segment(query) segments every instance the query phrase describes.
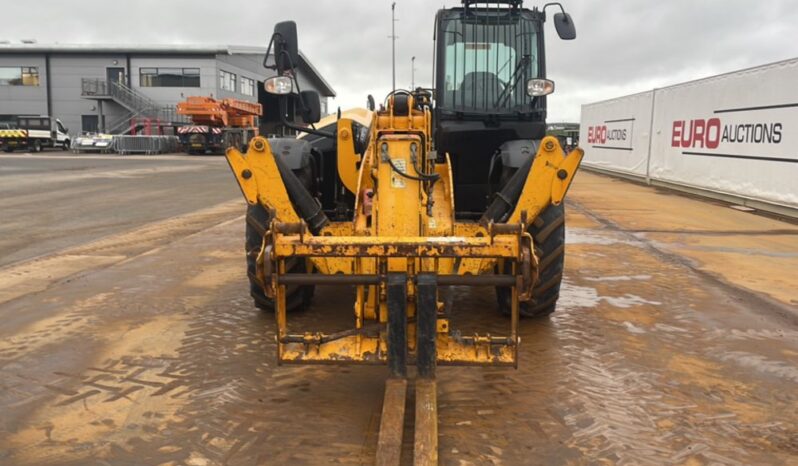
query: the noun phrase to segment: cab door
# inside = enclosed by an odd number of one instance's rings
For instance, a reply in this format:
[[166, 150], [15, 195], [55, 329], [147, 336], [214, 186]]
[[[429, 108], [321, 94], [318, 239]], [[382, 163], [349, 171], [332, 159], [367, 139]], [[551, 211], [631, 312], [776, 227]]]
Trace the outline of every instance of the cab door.
[[65, 140], [69, 139], [68, 130], [62, 123], [60, 120], [56, 119], [55, 122], [55, 139], [57, 143], [62, 144]]

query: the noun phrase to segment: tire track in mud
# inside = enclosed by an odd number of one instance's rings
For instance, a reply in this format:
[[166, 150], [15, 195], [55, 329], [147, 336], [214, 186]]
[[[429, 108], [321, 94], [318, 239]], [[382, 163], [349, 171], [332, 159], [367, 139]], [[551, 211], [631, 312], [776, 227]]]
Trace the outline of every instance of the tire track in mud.
[[116, 450], [114, 461], [162, 462], [168, 459], [197, 464], [314, 464], [333, 462], [345, 464], [368, 464], [373, 458], [373, 447], [363, 442], [373, 416], [378, 415], [383, 378], [374, 374], [384, 372], [376, 368], [362, 368], [367, 373], [357, 374], [361, 369], [317, 366], [275, 367], [275, 350], [272, 315], [254, 310], [243, 286], [235, 286], [241, 297], [215, 301], [192, 317], [174, 359], [167, 361], [156, 375], [171, 374], [178, 377], [170, 388], [170, 396], [184, 400], [175, 415], [158, 427], [159, 431], [168, 431], [174, 435], [142, 436], [133, 438]]
[[116, 264], [122, 261], [167, 245], [178, 240], [200, 232], [209, 227], [239, 217], [243, 211], [240, 200], [226, 202], [188, 214], [163, 221], [151, 223], [124, 233], [114, 235], [54, 253], [0, 267], [0, 304], [13, 300], [31, 293], [40, 292], [61, 281], [83, 272]]
[[645, 238], [645, 229], [639, 232], [625, 229], [609, 218], [589, 209], [576, 201], [569, 199], [566, 205], [610, 231], [614, 237], [611, 241], [616, 243], [625, 242], [638, 245], [652, 255], [660, 259], [663, 264], [674, 264], [680, 266], [679, 271], [683, 273], [688, 271], [696, 277], [704, 282], [707, 287], [711, 287], [728, 295], [738, 296], [752, 303], [757, 312], [781, 319], [786, 323], [793, 326], [798, 325], [798, 315], [795, 308], [764, 294], [741, 287], [729, 282], [710, 272], [703, 270], [691, 259], [668, 250]]
[[[386, 372], [384, 367], [275, 366], [274, 315], [254, 309], [248, 295], [239, 225], [227, 224], [106, 269], [103, 285], [70, 282], [69, 291], [86, 287], [89, 296], [103, 286], [110, 296], [79, 301], [83, 305], [44, 324], [27, 339], [13, 340], [16, 353], [0, 353], [0, 407], [38, 405], [40, 415], [16, 419], [23, 428], [12, 448], [0, 439], [0, 461], [24, 464], [84, 464], [91, 460], [119, 464], [371, 464]], [[759, 320], [733, 319], [747, 303], [681, 264], [650, 254], [641, 238], [633, 240], [605, 225], [570, 242], [566, 260], [566, 278], [558, 311], [547, 321], [522, 320], [519, 369], [456, 367], [438, 369], [441, 464], [783, 464], [798, 455], [795, 382], [794, 330]], [[492, 290], [453, 288], [452, 327], [503, 335], [510, 323], [498, 315]], [[351, 292], [319, 287], [312, 309], [289, 316], [291, 321], [308, 328], [334, 327], [351, 319]], [[119, 342], [87, 364], [53, 357], [43, 368], [48, 353], [103, 336], [92, 333], [107, 331]], [[151, 347], [147, 335], [170, 331]]]
[[[440, 371], [441, 458], [444, 464], [688, 464], [774, 464], [798, 456], [798, 435], [794, 406], [798, 406], [798, 394], [788, 388], [798, 367], [796, 359], [766, 360], [767, 364], [745, 353], [746, 368], [731, 363], [744, 356], [732, 349], [749, 339], [768, 340], [795, 332], [756, 322], [757, 328], [722, 331], [723, 313], [708, 323], [703, 313], [738, 312], [743, 304], [732, 295], [719, 300], [727, 292], [677, 262], [653, 260], [641, 238], [631, 239], [605, 226], [567, 246], [566, 275], [558, 309], [549, 322], [522, 321], [519, 371], [444, 369]], [[462, 314], [469, 326], [482, 326], [498, 334], [503, 330], [497, 322], [489, 322], [493, 303], [483, 295], [466, 291], [457, 299], [485, 312]], [[780, 375], [781, 382], [761, 375]]]
[[[562, 311], [553, 321], [567, 330], [559, 334], [571, 379], [564, 384], [579, 410], [565, 417], [566, 423], [580, 428], [573, 431], [571, 441], [579, 448], [612, 462], [631, 464], [680, 464], [690, 459], [723, 464], [748, 464], [775, 460], [798, 452], [793, 443], [797, 432], [790, 424], [789, 416], [780, 416], [779, 411], [788, 408], [796, 399], [764, 399], [759, 392], [761, 383], [755, 376], [734, 373], [735, 368], [724, 367], [712, 355], [717, 352], [729, 353], [727, 342], [712, 338], [700, 316], [695, 315], [695, 309], [710, 309], [718, 304], [712, 300], [720, 293], [715, 284], [677, 263], [659, 263], [659, 270], [685, 283], [681, 293], [665, 293], [643, 286], [635, 289], [656, 293], [648, 299], [662, 299], [655, 325], [640, 324], [633, 333], [626, 324], [630, 338], [647, 339], [645, 346], [619, 344], [606, 338], [607, 331], [592, 332], [589, 322], [602, 315], [582, 312], [578, 303], [568, 299], [576, 293], [563, 292]], [[758, 412], [751, 419], [746, 405], [771, 404], [770, 412]], [[619, 242], [627, 240], [621, 233], [611, 230], [601, 234]], [[707, 297], [702, 293], [691, 293], [690, 283], [710, 290]], [[756, 439], [770, 439], [775, 447], [769, 450]], [[642, 270], [644, 274], [656, 274], [657, 270]], [[624, 246], [646, 248], [642, 240], [640, 245]], [[578, 281], [581, 270], [573, 274]], [[625, 258], [634, 254], [619, 254]]]

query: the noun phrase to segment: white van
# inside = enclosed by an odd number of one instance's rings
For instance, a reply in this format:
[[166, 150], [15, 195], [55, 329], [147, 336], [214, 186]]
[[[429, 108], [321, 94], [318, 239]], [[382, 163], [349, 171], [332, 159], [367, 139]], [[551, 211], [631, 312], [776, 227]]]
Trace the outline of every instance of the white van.
[[48, 147], [58, 147], [68, 150], [71, 142], [68, 130], [58, 119], [54, 119], [48, 116], [18, 116], [10, 122], [0, 125], [0, 147], [6, 152], [11, 152], [18, 149], [39, 152]]

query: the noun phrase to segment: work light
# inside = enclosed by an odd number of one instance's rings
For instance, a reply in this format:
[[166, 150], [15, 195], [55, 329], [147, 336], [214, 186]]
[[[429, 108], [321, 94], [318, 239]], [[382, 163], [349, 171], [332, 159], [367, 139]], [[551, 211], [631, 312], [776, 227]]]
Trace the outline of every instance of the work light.
[[535, 78], [527, 81], [527, 91], [528, 95], [533, 97], [542, 96], [548, 95], [554, 92], [554, 82], [550, 80], [546, 79]]
[[265, 91], [271, 94], [282, 95], [291, 94], [293, 86], [291, 78], [287, 76], [276, 76], [265, 80], [264, 87]]

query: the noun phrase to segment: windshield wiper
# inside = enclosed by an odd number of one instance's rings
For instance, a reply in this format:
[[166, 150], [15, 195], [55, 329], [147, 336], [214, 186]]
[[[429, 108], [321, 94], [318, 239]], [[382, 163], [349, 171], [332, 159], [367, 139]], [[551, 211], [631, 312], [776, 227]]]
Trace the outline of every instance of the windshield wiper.
[[500, 94], [494, 106], [495, 107], [499, 107], [503, 106], [510, 96], [509, 90], [515, 88], [525, 69], [531, 62], [531, 55], [523, 55], [517, 64], [512, 76], [505, 87]]

